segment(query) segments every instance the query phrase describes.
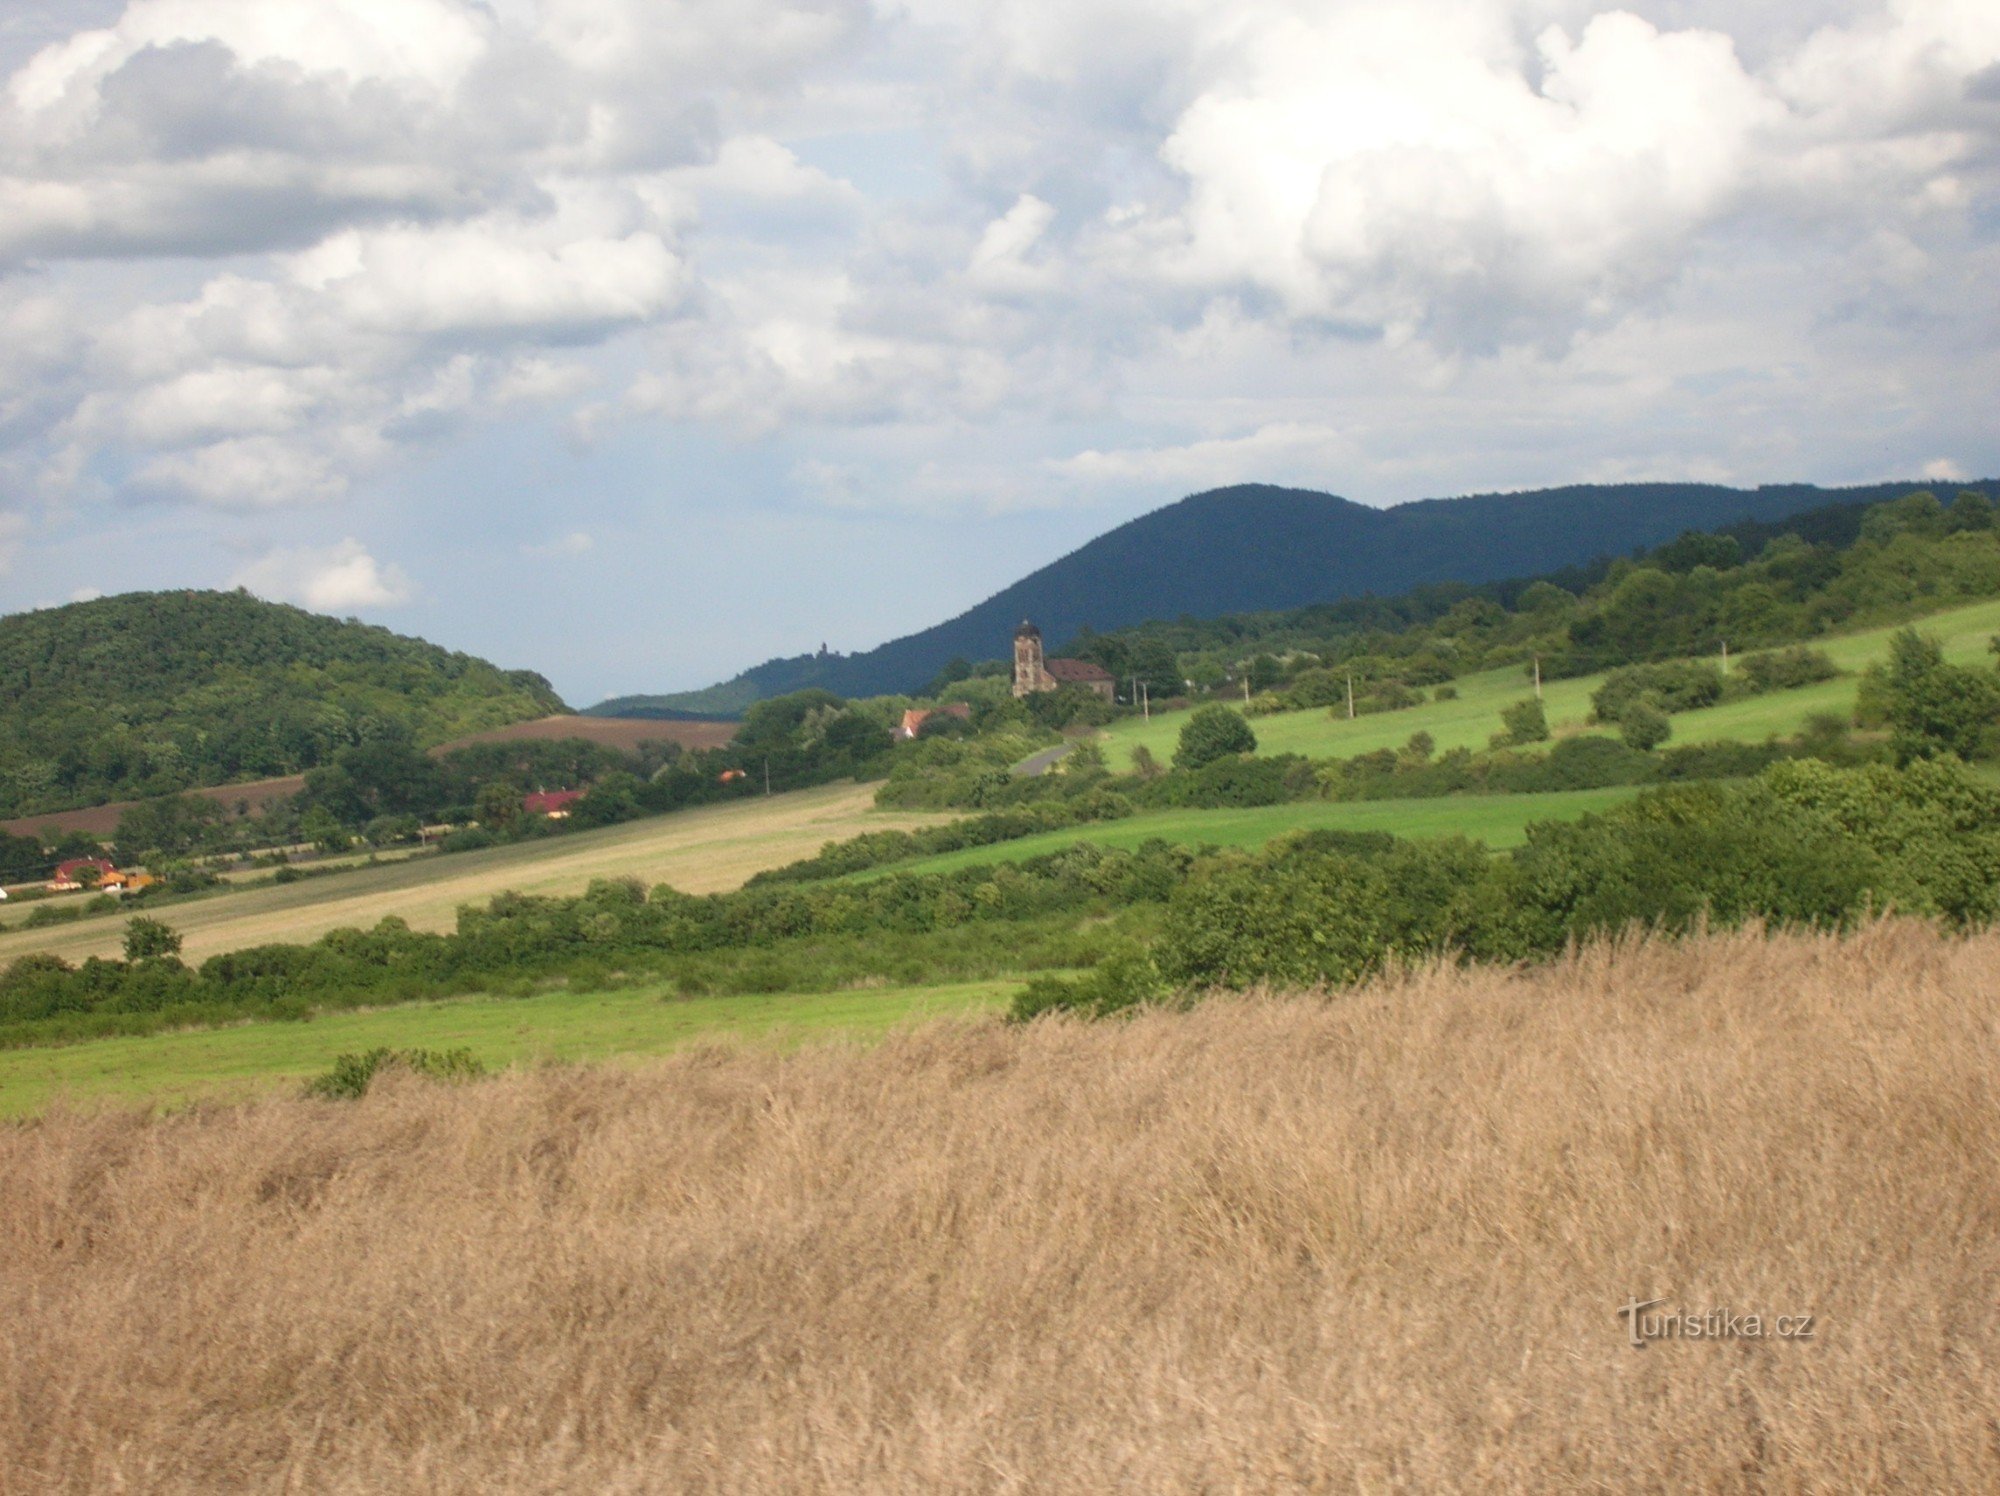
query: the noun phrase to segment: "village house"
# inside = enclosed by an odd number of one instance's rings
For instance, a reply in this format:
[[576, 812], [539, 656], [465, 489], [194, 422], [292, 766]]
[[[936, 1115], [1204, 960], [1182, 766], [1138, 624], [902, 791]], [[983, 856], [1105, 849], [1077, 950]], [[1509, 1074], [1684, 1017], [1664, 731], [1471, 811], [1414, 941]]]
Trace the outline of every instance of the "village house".
[[932, 709], [910, 709], [905, 712], [900, 724], [893, 734], [896, 741], [907, 741], [915, 739], [921, 732], [926, 722], [936, 718], [952, 718], [967, 722], [971, 721], [971, 709], [968, 703], [952, 703]]
[[115, 877], [122, 884], [122, 876], [110, 858], [71, 858], [66, 862], [57, 862], [55, 876], [48, 881], [48, 892], [55, 894], [74, 894], [78, 888], [107, 888]]
[[533, 792], [525, 796], [522, 803], [523, 812], [530, 815], [540, 815], [553, 820], [566, 818], [571, 814], [570, 807], [584, 796], [584, 792], [575, 790]]
[[1114, 701], [1115, 679], [1109, 672], [1092, 662], [1061, 658], [1045, 658], [1040, 630], [1030, 621], [1024, 619], [1014, 634], [1014, 664], [1012, 694], [1018, 698], [1037, 692], [1052, 691], [1065, 686], [1076, 686], [1091, 692], [1107, 702]]

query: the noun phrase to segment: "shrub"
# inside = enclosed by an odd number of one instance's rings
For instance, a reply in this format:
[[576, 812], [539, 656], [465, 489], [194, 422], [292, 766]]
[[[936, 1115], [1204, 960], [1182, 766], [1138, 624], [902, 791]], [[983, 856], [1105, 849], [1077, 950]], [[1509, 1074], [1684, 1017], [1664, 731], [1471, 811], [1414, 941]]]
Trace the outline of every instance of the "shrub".
[[419, 1048], [396, 1050], [381, 1046], [362, 1054], [344, 1053], [337, 1057], [331, 1069], [306, 1084], [306, 1095], [328, 1099], [358, 1099], [365, 1095], [375, 1077], [389, 1067], [400, 1067], [434, 1080], [456, 1082], [475, 1078], [485, 1073], [485, 1068], [468, 1047], [441, 1051]]
[[1457, 687], [1451, 684], [1443, 684], [1436, 687], [1433, 696], [1436, 701], [1446, 701], [1458, 699], [1459, 693]]
[[1311, 763], [1295, 754], [1266, 757], [1234, 757], [1217, 760], [1192, 773], [1181, 773], [1162, 783], [1156, 795], [1172, 805], [1193, 808], [1246, 808], [1275, 805], [1312, 796], [1316, 787]]
[[1397, 680], [1386, 680], [1374, 684], [1364, 693], [1357, 696], [1356, 709], [1358, 716], [1407, 709], [1423, 703], [1422, 694]]
[[1745, 656], [1739, 663], [1740, 676], [1754, 693], [1794, 689], [1835, 678], [1841, 673], [1831, 658], [1823, 651], [1804, 646]]
[[1045, 975], [1032, 980], [1012, 1001], [1007, 1016], [1011, 1022], [1026, 1022], [1047, 1012], [1064, 1012], [1098, 1019], [1156, 1001], [1161, 993], [1160, 974], [1152, 959], [1141, 951], [1127, 950], [1110, 954], [1084, 975], [1071, 979]]
[[1618, 722], [1628, 704], [1649, 696], [1660, 709], [1670, 713], [1702, 708], [1720, 700], [1725, 686], [1719, 670], [1710, 663], [1679, 661], [1629, 667], [1612, 671], [1592, 697], [1594, 715], [1601, 722]]
[[1669, 715], [1649, 698], [1642, 697], [1625, 705], [1619, 719], [1621, 740], [1629, 747], [1644, 752], [1649, 752], [1664, 743], [1672, 733], [1672, 727]]
[[1579, 736], [1560, 741], [1545, 755], [1537, 758], [1513, 756], [1491, 760], [1486, 767], [1485, 789], [1521, 793], [1599, 788], [1647, 781], [1657, 772], [1653, 759], [1614, 739], [1596, 736]]
[[458, 853], [485, 849], [497, 845], [498, 840], [491, 831], [479, 826], [473, 826], [452, 831], [443, 836], [438, 846], [442, 853]]
[[1945, 663], [1939, 643], [1907, 627], [1892, 637], [1889, 663], [1883, 677], [1886, 700], [1885, 714], [1892, 731], [1892, 747], [1899, 764], [1951, 752], [1969, 760], [1981, 750], [2000, 713], [2000, 685], [1985, 673]]
[[1254, 753], [1257, 747], [1256, 736], [1241, 713], [1226, 706], [1212, 704], [1198, 709], [1182, 727], [1173, 761], [1177, 767], [1191, 771], [1230, 756]]
[[182, 947], [182, 936], [160, 920], [139, 915], [128, 922], [123, 941], [124, 958], [130, 963], [153, 958], [178, 955]]
[[1547, 740], [1550, 736], [1542, 700], [1531, 696], [1504, 709], [1501, 715], [1503, 730], [1495, 739], [1495, 746], [1517, 746]]
[[1308, 855], [1299, 856], [1280, 877], [1258, 862], [1232, 860], [1182, 889], [1171, 900], [1159, 958], [1160, 973], [1170, 982], [1194, 986], [1219, 985], [1348, 983], [1374, 970], [1384, 951], [1388, 912], [1383, 880], [1367, 864], [1351, 857]]
[[364, 833], [370, 844], [379, 847], [414, 841], [420, 837], [422, 824], [416, 815], [380, 815], [368, 823]]
[[152, 889], [142, 890], [141, 894], [150, 893], [157, 889], [173, 894], [186, 894], [220, 886], [223, 881], [216, 873], [206, 866], [179, 864], [164, 869], [160, 880]]

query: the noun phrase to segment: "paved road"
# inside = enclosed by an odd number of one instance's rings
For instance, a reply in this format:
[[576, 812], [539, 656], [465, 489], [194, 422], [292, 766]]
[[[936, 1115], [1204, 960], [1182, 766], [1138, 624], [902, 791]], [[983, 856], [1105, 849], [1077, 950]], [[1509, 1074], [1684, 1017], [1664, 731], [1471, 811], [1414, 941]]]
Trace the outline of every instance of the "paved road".
[[1036, 777], [1047, 773], [1050, 768], [1073, 749], [1075, 743], [1065, 743], [1042, 751], [1014, 766], [1011, 772], [1016, 777]]

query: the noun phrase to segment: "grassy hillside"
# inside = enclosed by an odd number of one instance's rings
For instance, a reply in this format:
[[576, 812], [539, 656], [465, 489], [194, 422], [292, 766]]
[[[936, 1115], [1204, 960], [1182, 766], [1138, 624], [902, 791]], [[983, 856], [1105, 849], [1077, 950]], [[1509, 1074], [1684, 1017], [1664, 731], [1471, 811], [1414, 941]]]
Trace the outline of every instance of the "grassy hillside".
[[[342, 926], [366, 928], [393, 914], [421, 930], [449, 930], [461, 904], [484, 901], [503, 891], [576, 894], [594, 879], [630, 876], [696, 893], [736, 887], [753, 873], [810, 855], [826, 841], [880, 829], [928, 824], [944, 817], [874, 810], [871, 787], [838, 785], [446, 857], [430, 857], [329, 877], [243, 891], [162, 908], [159, 914], [185, 935], [187, 956], [195, 961], [217, 952], [276, 941], [303, 942]], [[0, 935], [0, 968], [25, 953], [45, 950], [71, 961], [119, 952], [124, 921], [106, 917], [34, 930], [22, 929], [26, 908], [7, 915], [6, 933]]]
[[291, 1086], [327, 1070], [338, 1055], [383, 1048], [469, 1049], [489, 1070], [524, 1063], [613, 1059], [629, 1062], [671, 1051], [693, 1041], [747, 1040], [787, 1045], [833, 1036], [856, 1039], [877, 1036], [902, 1023], [1000, 1008], [1019, 984], [1012, 982], [975, 982], [926, 987], [880, 987], [819, 993], [681, 997], [659, 983], [612, 991], [551, 991], [528, 997], [484, 997], [319, 1015], [309, 1023], [264, 1024], [100, 1040], [66, 1046], [0, 1050], [0, 1119], [38, 1114], [53, 1102], [71, 1106], [175, 1104], [251, 1096]]
[[258, 600], [245, 593], [177, 592], [129, 594], [0, 618], [0, 816], [16, 816], [176, 792], [185, 788], [290, 775], [328, 761], [341, 747], [403, 734], [426, 746], [563, 710], [547, 680], [374, 627]]
[[[0, 1132], [1, 1465], [44, 1492], [126, 1489], [923, 1491], [2000, 1489], [1991, 1411], [2000, 1404], [2000, 1134], [1991, 982], [2000, 936], [1952, 941], [1910, 924], [1859, 933], [1596, 947], [1534, 971], [1437, 969], [1337, 996], [1260, 997], [1106, 1024], [937, 1024], [866, 1050], [696, 1051], [633, 1069], [539, 1069], [454, 1087], [396, 1077], [358, 1103], [277, 1100], [155, 1119], [63, 1116]], [[1652, 1317], [1733, 1311], [1733, 1337], [1633, 1345], [1621, 1305], [1658, 1298]]]
[[[1499, 727], [1502, 708], [1532, 694], [1532, 684], [1519, 668], [1510, 667], [1467, 676], [1453, 682], [1459, 698], [1349, 720], [1324, 710], [1277, 713], [1252, 720], [1261, 753], [1297, 753], [1310, 757], [1345, 757], [1402, 745], [1416, 731], [1430, 732], [1438, 749], [1483, 748]], [[1815, 712], [1851, 712], [1857, 684], [1852, 675], [1808, 687], [1744, 699], [1674, 716], [1674, 742], [1753, 741], [1795, 733]], [[1986, 602], [1941, 612], [1919, 620], [1916, 627], [1939, 638], [1953, 664], [1990, 665], [1989, 639], [2000, 632], [2000, 602]], [[1144, 744], [1161, 762], [1170, 760], [1187, 713], [1156, 712], [1150, 722], [1125, 718], [1102, 733], [1114, 768], [1125, 769], [1133, 748]], [[1555, 734], [1615, 731], [1588, 724], [1591, 693], [1604, 682], [1602, 674], [1545, 683], [1544, 707]], [[1898, 625], [1812, 640], [1844, 670], [1856, 673], [1883, 657]]]
[[954, 657], [978, 661], [1007, 655], [1014, 626], [1025, 616], [1038, 621], [1052, 647], [1061, 647], [1086, 628], [1102, 632], [1158, 620], [1291, 608], [1366, 595], [1388, 597], [1431, 582], [1473, 583], [1532, 576], [1669, 541], [1685, 530], [1711, 530], [1743, 520], [1775, 520], [1836, 501], [1870, 503], [1908, 493], [1908, 483], [1830, 491], [1798, 484], [1742, 490], [1699, 484], [1581, 485], [1549, 490], [1422, 501], [1379, 510], [1320, 492], [1247, 484], [1197, 494], [1119, 526], [947, 622], [856, 655], [816, 654], [773, 660], [699, 692], [620, 698], [593, 711], [735, 713], [752, 701], [816, 686], [851, 696], [917, 690]]

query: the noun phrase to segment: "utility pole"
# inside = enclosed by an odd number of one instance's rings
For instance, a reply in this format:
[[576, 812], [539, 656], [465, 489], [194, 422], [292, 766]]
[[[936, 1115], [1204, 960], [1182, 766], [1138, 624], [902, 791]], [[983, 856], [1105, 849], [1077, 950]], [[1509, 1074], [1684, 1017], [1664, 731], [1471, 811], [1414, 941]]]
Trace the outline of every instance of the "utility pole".
[[1141, 682], [1138, 687], [1141, 697], [1142, 710], [1144, 714], [1144, 721], [1150, 723], [1149, 683]]
[[763, 765], [764, 770], [765, 792], [768, 798], [771, 794], [771, 786], [769, 764], [768, 756], [766, 756]]
[[1249, 673], [1246, 669], [1246, 673], [1242, 683], [1243, 687], [1244, 700], [1246, 708], [1250, 705], [1251, 699], [1251, 691], [1249, 679]]
[[1534, 679], [1535, 693], [1538, 700], [1542, 699], [1543, 693], [1542, 680], [1538, 653], [1534, 657]]
[[1350, 671], [1346, 677], [1347, 720], [1354, 720], [1356, 714], [1352, 673]]
[[1726, 675], [1728, 668], [1728, 648], [1726, 639], [1721, 641], [1721, 673]]

